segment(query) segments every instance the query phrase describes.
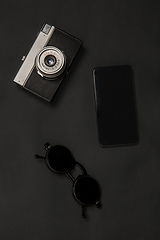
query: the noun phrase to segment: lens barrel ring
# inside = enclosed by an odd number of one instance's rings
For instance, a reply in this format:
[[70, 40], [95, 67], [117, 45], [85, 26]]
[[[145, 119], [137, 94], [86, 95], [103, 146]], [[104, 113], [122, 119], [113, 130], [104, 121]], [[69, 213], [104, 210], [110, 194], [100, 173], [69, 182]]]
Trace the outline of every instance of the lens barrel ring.
[[41, 49], [41, 50], [37, 55], [35, 61], [36, 68], [39, 75], [48, 79], [49, 80], [53, 80], [59, 76], [64, 72], [66, 65], [66, 58], [63, 52], [57, 48], [52, 46], [48, 46]]

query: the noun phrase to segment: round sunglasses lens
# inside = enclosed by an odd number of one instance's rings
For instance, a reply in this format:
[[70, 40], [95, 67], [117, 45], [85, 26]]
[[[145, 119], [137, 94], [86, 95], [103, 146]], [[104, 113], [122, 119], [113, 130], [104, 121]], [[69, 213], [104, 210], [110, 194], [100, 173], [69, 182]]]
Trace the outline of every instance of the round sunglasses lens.
[[73, 157], [71, 153], [66, 147], [59, 145], [56, 146], [50, 148], [48, 152], [47, 159], [49, 164], [49, 168], [50, 166], [52, 170], [53, 170], [60, 173], [64, 173], [68, 171], [72, 168], [74, 161]]
[[75, 193], [74, 193], [78, 201], [79, 201], [83, 204], [89, 205], [93, 204], [98, 200], [99, 200], [100, 195], [100, 191], [99, 184], [92, 178], [88, 176], [86, 176], [79, 178], [76, 183], [74, 189]]

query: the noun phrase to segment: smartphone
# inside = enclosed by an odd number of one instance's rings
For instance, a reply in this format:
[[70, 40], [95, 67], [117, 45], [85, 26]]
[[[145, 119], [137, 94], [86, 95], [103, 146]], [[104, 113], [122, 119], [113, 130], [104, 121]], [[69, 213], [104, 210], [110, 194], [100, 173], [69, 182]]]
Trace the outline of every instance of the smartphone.
[[137, 114], [135, 100], [135, 91], [133, 79], [133, 71], [129, 65], [122, 65], [120, 66], [97, 67], [93, 70], [93, 74], [95, 95], [96, 111], [97, 119], [97, 123], [99, 142], [102, 147], [116, 146], [138, 144], [138, 127]]

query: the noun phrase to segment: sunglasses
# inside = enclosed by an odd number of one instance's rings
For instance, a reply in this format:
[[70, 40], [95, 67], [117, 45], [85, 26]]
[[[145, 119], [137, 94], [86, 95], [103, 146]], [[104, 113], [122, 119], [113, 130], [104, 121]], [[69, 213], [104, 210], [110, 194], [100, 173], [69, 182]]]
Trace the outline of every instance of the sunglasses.
[[[82, 213], [81, 217], [86, 219], [85, 208], [87, 206], [95, 206], [99, 209], [101, 205], [100, 203], [100, 199], [101, 191], [99, 183], [94, 179], [88, 175], [85, 169], [80, 163], [76, 162], [73, 155], [69, 149], [64, 146], [60, 145], [51, 146], [48, 142], [44, 146], [46, 153], [44, 157], [37, 154], [33, 157], [38, 158], [45, 159], [45, 162], [47, 166], [52, 172], [60, 174], [65, 174], [72, 184], [72, 191], [74, 199], [82, 206]], [[71, 173], [75, 166], [79, 168], [81, 171], [81, 173], [76, 179]]]

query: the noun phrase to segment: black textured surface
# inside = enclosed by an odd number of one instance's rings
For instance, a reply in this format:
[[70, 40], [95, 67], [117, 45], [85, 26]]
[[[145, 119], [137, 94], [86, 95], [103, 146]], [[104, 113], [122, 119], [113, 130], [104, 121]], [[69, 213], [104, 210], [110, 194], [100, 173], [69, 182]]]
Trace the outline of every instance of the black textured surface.
[[[148, 239], [156, 240], [160, 239], [159, 223], [160, 219], [160, 110], [160, 30], [160, 2], [148, 0], [94, 0], [76, 1], [48, 0], [44, 1], [30, 0], [18, 1], [2, 0], [0, 9], [1, 27], [0, 47], [1, 51], [0, 92], [0, 106], [1, 112], [0, 123], [1, 129], [0, 142], [1, 150], [0, 173], [0, 236], [1, 240], [11, 239], [28, 240], [74, 239], [78, 240], [131, 239], [141, 240]], [[134, 71], [136, 98], [140, 137], [140, 143], [135, 146], [102, 149], [98, 143], [94, 97], [92, 73], [93, 68], [101, 66], [123, 65], [125, 64], [131, 65]], [[21, 88], [12, 82], [20, 66], [20, 58], [27, 53], [34, 41], [36, 33], [41, 27], [44, 22], [50, 23], [83, 40], [83, 46], [72, 65], [69, 72], [51, 104]], [[88, 174], [99, 182], [102, 188], [101, 209], [91, 207], [87, 209], [87, 218], [83, 220], [81, 216], [81, 209], [71, 196], [71, 184], [65, 176], [60, 176], [49, 171], [42, 159], [34, 159], [35, 152], [43, 155], [43, 144], [48, 141], [53, 145], [60, 144], [69, 148], [77, 161], [81, 163], [87, 170]]]

